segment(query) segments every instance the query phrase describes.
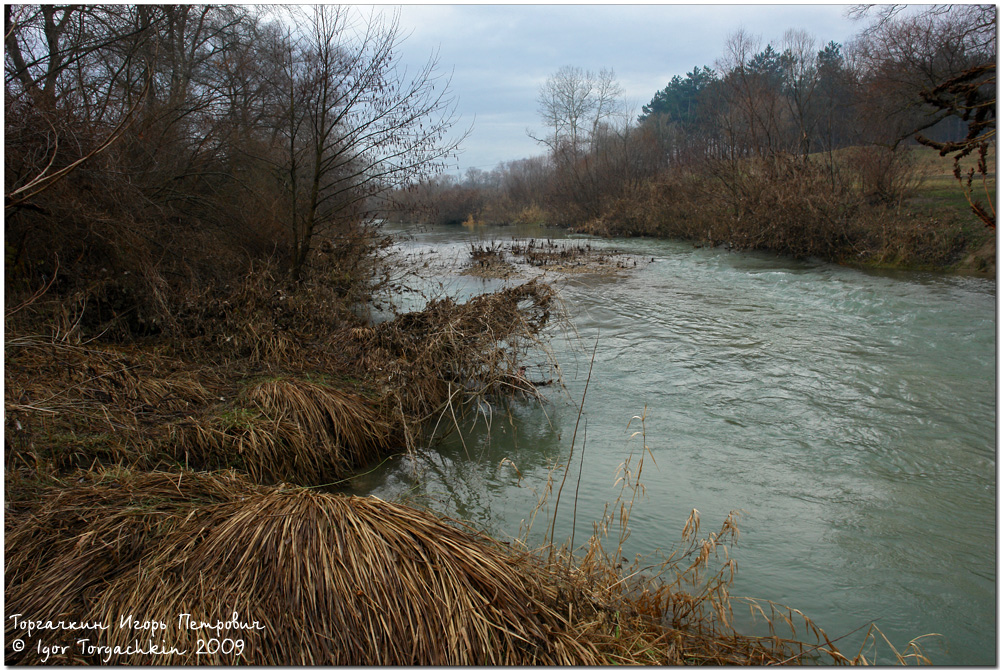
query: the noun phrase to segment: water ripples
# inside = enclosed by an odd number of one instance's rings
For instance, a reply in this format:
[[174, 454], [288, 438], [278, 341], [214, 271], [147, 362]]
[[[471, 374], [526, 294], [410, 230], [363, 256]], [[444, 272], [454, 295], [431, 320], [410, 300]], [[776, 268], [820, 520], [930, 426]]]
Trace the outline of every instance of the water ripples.
[[[817, 262], [796, 262], [755, 254], [733, 254], [654, 240], [615, 241], [609, 244], [656, 260], [622, 279], [576, 277], [560, 286], [579, 339], [556, 339], [554, 347], [574, 398], [581, 397], [594, 341], [601, 335], [584, 414], [588, 440], [578, 512], [587, 529], [616, 495], [613, 485], [619, 463], [642, 447], [633, 416], [646, 411], [646, 441], [657, 462], [643, 472], [646, 496], [635, 513], [627, 551], [648, 555], [673, 545], [691, 507], [701, 509], [705, 529], [734, 509], [744, 508], [737, 592], [802, 608], [830, 633], [841, 634], [874, 617], [899, 648], [918, 635], [933, 632], [945, 634], [948, 645], [931, 649], [934, 662], [995, 665], [996, 619], [996, 284], [969, 278], [857, 271]], [[553, 396], [549, 407], [530, 421], [552, 421], [544, 439], [514, 442], [495, 435], [483, 467], [465, 464], [464, 449], [452, 445], [432, 462], [441, 479], [461, 479], [451, 484], [405, 482], [445, 496], [466, 496], [462, 504], [444, 501], [444, 509], [515, 531], [531, 510], [529, 490], [543, 490], [551, 460], [566, 453], [578, 407]], [[525, 477], [513, 486], [508, 472], [498, 474], [497, 463], [509, 454]]]

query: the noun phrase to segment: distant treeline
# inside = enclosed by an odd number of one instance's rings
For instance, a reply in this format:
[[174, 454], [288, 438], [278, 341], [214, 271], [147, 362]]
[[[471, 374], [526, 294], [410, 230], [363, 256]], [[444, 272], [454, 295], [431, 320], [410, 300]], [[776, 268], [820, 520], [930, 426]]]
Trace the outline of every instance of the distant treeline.
[[[395, 194], [408, 211], [422, 208], [421, 221], [444, 223], [545, 223], [616, 235], [650, 235], [729, 243], [735, 247], [768, 249], [795, 255], [857, 260], [915, 255], [913, 261], [941, 264], [952, 259], [967, 241], [932, 239], [941, 235], [900, 212], [919, 182], [911, 148], [919, 142], [952, 155], [983, 154], [975, 178], [985, 178], [987, 153], [995, 132], [995, 6], [927, 6], [912, 14], [892, 5], [867, 16], [872, 25], [845, 46], [832, 42], [820, 47], [811, 35], [790, 29], [779, 43], [765, 44], [742, 31], [731, 35], [714, 67], [695, 67], [684, 77], [676, 76], [637, 113], [624, 107], [622, 89], [609, 69], [594, 73], [571, 67], [560, 68], [541, 88], [538, 100], [545, 131], [535, 138], [547, 149], [544, 155], [502, 164], [489, 172], [469, 168], [462, 180], [443, 174]], [[982, 195], [963, 169], [964, 188], [973, 202]], [[995, 217], [991, 202], [980, 205], [980, 218], [991, 227]]]

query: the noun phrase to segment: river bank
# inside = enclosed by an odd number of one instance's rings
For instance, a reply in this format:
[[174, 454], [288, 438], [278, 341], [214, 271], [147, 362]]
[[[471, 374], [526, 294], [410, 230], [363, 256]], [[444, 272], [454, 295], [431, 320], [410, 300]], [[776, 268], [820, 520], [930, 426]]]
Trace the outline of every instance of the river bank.
[[[986, 229], [964, 209], [935, 210], [912, 204], [893, 211], [872, 210], [840, 231], [824, 224], [815, 232], [800, 232], [805, 225], [794, 226], [795, 230], [781, 230], [780, 221], [770, 233], [756, 232], [725, 208], [707, 212], [705, 205], [699, 205], [697, 215], [682, 208], [676, 211], [658, 210], [655, 220], [638, 222], [630, 215], [615, 214], [581, 223], [570, 228], [575, 232], [612, 239], [618, 237], [643, 237], [686, 240], [698, 246], [722, 247], [733, 251], [766, 251], [793, 258], [813, 257], [851, 267], [958, 274], [996, 279], [996, 239], [994, 231]], [[815, 243], [809, 240], [815, 233], [827, 238], [842, 238], [839, 244]], [[714, 225], [692, 223], [707, 215]]]
[[[502, 231], [509, 226], [543, 225], [606, 238], [646, 238], [687, 241], [699, 246], [722, 246], [733, 250], [770, 252], [794, 259], [816, 258], [845, 265], [871, 268], [957, 273], [996, 278], [996, 229], [988, 226], [970, 209], [970, 201], [996, 202], [995, 178], [985, 175], [975, 183], [958, 181], [954, 176], [955, 164], [927, 147], [907, 147], [891, 153], [871, 148], [854, 147], [805, 157], [782, 154], [723, 162], [707, 160], [679, 166], [617, 191], [598, 179], [588, 182], [593, 189], [609, 188], [611, 192], [590, 199], [565, 184], [535, 193], [532, 200], [515, 201], [505, 193], [458, 185], [443, 191], [430, 189], [416, 200], [424, 205], [416, 220], [423, 224], [459, 223]], [[958, 165], [963, 172], [976, 163], [968, 157]], [[396, 222], [404, 222], [410, 214], [402, 213]]]
[[[496, 541], [462, 522], [410, 505], [330, 492], [393, 457], [423, 449], [428, 435], [460, 421], [464, 411], [515, 393], [524, 399], [534, 392], [517, 372], [521, 354], [555, 316], [552, 288], [535, 280], [459, 302], [446, 297], [377, 324], [329, 330], [322, 343], [284, 331], [236, 329], [226, 340], [213, 331], [191, 342], [153, 336], [123, 343], [46, 329], [39, 300], [9, 308], [5, 344], [5, 453], [6, 603], [7, 664], [145, 664], [149, 662], [282, 665], [511, 664], [713, 663], [756, 664], [801, 656], [843, 659], [819, 632], [799, 643], [782, 636], [761, 638], [736, 633], [724, 617], [735, 566], [724, 558], [737, 533], [734, 519], [706, 537], [695, 514], [680, 539], [684, 550], [660, 562], [656, 582], [622, 567], [621, 548], [596, 531], [585, 555], [566, 553], [559, 540], [529, 548]], [[613, 516], [605, 524], [625, 533], [624, 520]]]
[[[607, 273], [552, 271], [548, 265], [520, 264], [526, 275], [512, 281], [462, 275], [472, 248], [493, 232], [430, 229], [403, 244], [424, 270], [426, 285], [400, 296], [399, 314], [325, 332], [322, 345], [297, 331], [235, 328], [231, 315], [228, 340], [207, 332], [201, 341], [148, 338], [127, 343], [30, 333], [17, 314], [7, 321], [8, 603], [57, 602], [49, 587], [91, 604], [74, 614], [87, 622], [113, 604], [111, 594], [134, 590], [145, 578], [128, 566], [197, 564], [198, 553], [177, 554], [178, 543], [195, 549], [225, 526], [230, 546], [247, 548], [229, 572], [301, 589], [339, 563], [315, 554], [290, 572], [249, 547], [312, 547], [322, 528], [251, 523], [230, 516], [240, 506], [289, 506], [296, 518], [342, 518], [345, 539], [362, 523], [349, 510], [371, 495], [395, 505], [382, 513], [456, 526], [462, 555], [519, 567], [517, 580], [565, 595], [537, 601], [543, 625], [590, 642], [573, 652], [557, 645], [562, 633], [477, 657], [453, 635], [426, 648], [426, 660], [756, 663], [794, 657], [801, 651], [780, 619], [749, 619], [748, 595], [794, 605], [834, 637], [861, 628], [837, 644], [871, 659], [871, 622], [903, 653], [910, 639], [927, 632], [957, 633], [932, 615], [917, 622], [908, 613], [932, 612], [924, 598], [892, 604], [923, 484], [942, 502], [969, 500], [967, 509], [983, 509], [974, 490], [956, 489], [951, 496], [938, 473], [954, 485], [996, 466], [970, 427], [986, 430], [976, 397], [980, 376], [963, 377], [961, 390], [946, 381], [971, 365], [954, 344], [946, 360], [931, 349], [856, 360], [857, 339], [873, 328], [873, 342], [935, 342], [929, 324], [956, 329], [948, 340], [978, 342], [988, 329], [940, 311], [972, 299], [976, 306], [981, 286], [905, 274], [860, 274], [819, 263], [648, 240], [546, 241], [546, 253], [590, 246], [595, 258], [644, 258], [638, 267]], [[252, 648], [260, 662], [285, 661], [288, 653], [321, 662], [368, 663], [383, 653], [360, 644], [349, 653], [324, 656], [315, 643], [327, 624], [298, 631], [280, 626], [263, 597], [241, 616], [280, 631], [281, 646], [269, 643]], [[948, 524], [964, 537], [928, 546], [910, 556], [919, 572], [956, 561], [935, 551], [954, 545], [973, 572], [990, 561], [965, 545], [988, 546], [989, 524], [950, 509]], [[570, 327], [556, 327], [588, 344], [600, 336], [576, 459], [567, 463], [591, 347], [539, 347], [538, 337], [552, 328], [558, 302], [572, 309]], [[960, 436], [952, 456], [935, 466], [905, 444], [943, 444], [953, 438], [938, 432], [916, 435], [906, 423], [882, 425], [886, 417], [921, 417], [947, 396], [947, 434]], [[812, 592], [816, 571], [837, 576], [842, 557], [872, 557], [857, 578], [839, 577], [847, 590]], [[346, 612], [382, 627], [367, 590], [339, 593]], [[426, 634], [407, 627], [427, 605], [422, 597], [401, 596], [393, 611], [415, 608], [393, 637], [426, 642]], [[934, 646], [929, 657], [981, 662], [975, 643]], [[630, 490], [608, 487], [624, 473], [635, 491], [642, 490], [626, 527], [615, 526]], [[892, 382], [884, 378], [891, 361], [927, 361]], [[666, 566], [660, 581], [616, 592], [654, 566]], [[737, 552], [735, 508], [748, 512], [737, 520], [743, 535], [738, 582], [728, 561]], [[394, 567], [435, 546], [401, 544]], [[289, 595], [296, 620], [327, 621]], [[833, 376], [816, 365], [842, 359], [859, 367]], [[378, 593], [395, 569], [369, 563]], [[858, 584], [882, 584], [874, 603], [856, 596]], [[210, 596], [199, 604], [205, 616], [227, 615]], [[692, 534], [691, 508], [715, 535]], [[559, 296], [527, 276], [544, 275], [558, 280]], [[221, 574], [217, 586], [235, 595], [246, 590]], [[548, 549], [569, 539], [577, 550], [571, 564], [568, 554]], [[815, 320], [830, 327], [821, 333], [792, 334]], [[560, 378], [569, 396], [559, 386], [535, 387], [521, 382]], [[67, 584], [60, 575], [94, 575], [97, 582]], [[549, 515], [568, 472], [558, 520]], [[808, 381], [841, 379], [827, 394]], [[143, 537], [127, 545], [88, 537]], [[958, 627], [978, 630], [959, 613], [948, 614]], [[460, 386], [474, 390], [470, 403], [456, 396]], [[833, 477], [831, 491], [807, 483]], [[404, 647], [396, 661], [410, 662], [414, 648]], [[100, 571], [126, 557], [119, 574]], [[295, 296], [273, 296], [288, 311]], [[917, 307], [933, 305], [933, 315], [917, 316]], [[528, 228], [512, 246], [527, 248]], [[950, 645], [973, 656], [948, 656]]]

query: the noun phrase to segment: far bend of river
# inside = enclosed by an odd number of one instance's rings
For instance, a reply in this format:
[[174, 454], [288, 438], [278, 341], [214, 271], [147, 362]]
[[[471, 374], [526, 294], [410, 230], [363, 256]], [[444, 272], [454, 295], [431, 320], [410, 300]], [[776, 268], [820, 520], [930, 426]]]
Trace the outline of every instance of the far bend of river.
[[[516, 402], [508, 412], [498, 408], [490, 432], [482, 420], [464, 432], [464, 444], [453, 435], [355, 480], [349, 492], [414, 503], [464, 519], [502, 539], [517, 537], [545, 485], [553, 461], [566, 459], [595, 341], [600, 336], [573, 463], [557, 517], [556, 542], [569, 540], [585, 421], [585, 455], [579, 488], [575, 540], [581, 546], [616, 495], [614, 487], [618, 465], [641, 448], [640, 423], [629, 419], [646, 409], [645, 438], [657, 465], [647, 459], [641, 476], [647, 492], [634, 509], [625, 557], [675, 548], [692, 507], [700, 510], [702, 534], [717, 530], [730, 510], [742, 510], [739, 542], [732, 554], [740, 567], [731, 594], [769, 600], [802, 610], [833, 639], [873, 621], [900, 651], [917, 635], [940, 634], [921, 641], [924, 652], [938, 665], [996, 665], [996, 294], [993, 280], [919, 273], [881, 273], [659, 240], [591, 241], [655, 260], [619, 278], [579, 275], [560, 278], [557, 284], [576, 333], [553, 329], [550, 343], [569, 392], [550, 391], [545, 407]], [[458, 276], [458, 264], [468, 257], [469, 241], [567, 235], [553, 230], [498, 228], [473, 231], [456, 226], [425, 229], [399, 242], [402, 250], [424, 254], [431, 277], [421, 285], [461, 298], [502, 287], [505, 282]], [[541, 544], [555, 494], [535, 520], [528, 539]], [[552, 376], [541, 353], [529, 361], [528, 377], [543, 379]], [[836, 644], [848, 657], [857, 653], [862, 637], [858, 633]], [[894, 663], [892, 651], [882, 641], [875, 662]], [[761, 632], [745, 617], [738, 617], [745, 632]]]

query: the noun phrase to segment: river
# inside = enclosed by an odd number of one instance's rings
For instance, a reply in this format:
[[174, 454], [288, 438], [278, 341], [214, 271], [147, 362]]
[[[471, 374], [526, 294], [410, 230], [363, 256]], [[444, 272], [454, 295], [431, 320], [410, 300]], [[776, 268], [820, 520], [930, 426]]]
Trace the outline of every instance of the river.
[[[557, 284], [573, 328], [552, 328], [548, 347], [561, 368], [566, 390], [550, 389], [544, 406], [516, 402], [507, 409], [483, 407], [474, 426], [353, 480], [349, 491], [419, 504], [470, 522], [502, 538], [519, 536], [530, 518], [556, 461], [567, 457], [595, 343], [596, 348], [573, 465], [557, 518], [556, 540], [581, 544], [619, 492], [614, 487], [619, 464], [642, 451], [643, 429], [649, 453], [641, 476], [646, 492], [634, 509], [624, 555], [650, 558], [675, 546], [692, 507], [700, 511], [703, 531], [717, 529], [731, 510], [741, 510], [739, 543], [732, 553], [740, 566], [731, 593], [769, 600], [802, 610], [833, 638], [873, 622], [899, 650], [920, 634], [923, 651], [938, 665], [996, 665], [996, 294], [993, 280], [922, 273], [876, 272], [659, 240], [592, 241], [620, 249], [647, 261], [623, 276], [561, 275]], [[567, 234], [550, 230], [441, 228], [401, 236], [400, 248], [426, 263], [420, 289], [463, 298], [505, 284], [456, 274], [472, 240]], [[541, 351], [529, 360], [528, 376], [540, 380], [554, 374]], [[554, 495], [534, 520], [528, 540], [541, 543]], [[858, 652], [862, 632], [836, 643], [848, 655]], [[882, 643], [875, 661], [893, 662], [891, 650]]]

